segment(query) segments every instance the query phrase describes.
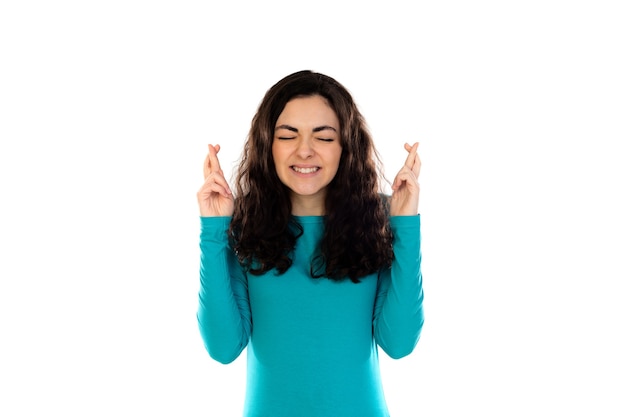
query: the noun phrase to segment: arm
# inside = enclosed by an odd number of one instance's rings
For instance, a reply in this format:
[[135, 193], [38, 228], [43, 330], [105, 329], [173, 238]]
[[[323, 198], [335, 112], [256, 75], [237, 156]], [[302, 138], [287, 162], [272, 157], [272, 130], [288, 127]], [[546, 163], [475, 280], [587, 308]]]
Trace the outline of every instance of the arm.
[[395, 258], [390, 269], [380, 272], [373, 322], [375, 339], [378, 345], [391, 357], [396, 359], [406, 356], [412, 352], [419, 339], [424, 321], [422, 277], [421, 270], [421, 254], [420, 215], [413, 216], [391, 216], [390, 221], [394, 237], [394, 252]]
[[219, 145], [209, 145], [203, 169], [205, 181], [197, 194], [200, 211], [201, 228], [200, 241], [201, 256], [199, 301], [197, 315], [199, 329], [206, 348], [212, 358], [222, 363], [229, 363], [236, 359], [247, 344], [251, 331], [251, 318], [246, 278], [238, 264], [236, 257], [228, 244], [227, 230], [234, 209], [233, 196], [222, 172], [217, 155], [220, 149]]
[[235, 360], [247, 345], [251, 331], [251, 317], [247, 285], [247, 280], [232, 250], [229, 246], [226, 232], [230, 221], [230, 217], [201, 217], [201, 226], [200, 245], [201, 253], [199, 302], [197, 314], [199, 329], [206, 348], [212, 358], [222, 363], [226, 364]]

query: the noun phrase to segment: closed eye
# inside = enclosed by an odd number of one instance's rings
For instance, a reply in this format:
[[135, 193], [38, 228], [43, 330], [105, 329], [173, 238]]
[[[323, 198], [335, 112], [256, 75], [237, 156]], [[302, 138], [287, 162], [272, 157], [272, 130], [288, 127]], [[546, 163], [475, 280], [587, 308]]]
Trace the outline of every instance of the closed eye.
[[295, 135], [294, 137], [283, 137], [279, 136], [278, 138], [277, 136], [277, 139], [282, 140], [288, 140], [295, 139]]
[[319, 140], [326, 142], [332, 142], [335, 140], [332, 138], [316, 138]]

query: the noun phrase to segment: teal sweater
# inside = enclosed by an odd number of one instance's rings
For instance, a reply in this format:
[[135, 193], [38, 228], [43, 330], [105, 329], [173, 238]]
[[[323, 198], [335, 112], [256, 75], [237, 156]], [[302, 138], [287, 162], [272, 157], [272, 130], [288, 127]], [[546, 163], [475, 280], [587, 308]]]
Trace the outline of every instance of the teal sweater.
[[303, 235], [298, 238], [291, 267], [283, 276], [270, 272], [261, 277], [244, 273], [228, 243], [227, 234], [230, 217], [201, 217], [200, 249], [201, 253], [199, 301], [197, 317], [201, 334], [210, 356], [221, 363], [232, 363], [247, 346], [247, 384], [244, 417], [388, 417], [379, 370], [378, 345], [392, 358], [404, 357], [413, 350], [419, 338], [423, 323], [420, 235], [420, 215], [390, 217], [394, 240], [395, 259], [390, 269], [366, 277], [357, 285], [348, 279], [340, 282], [310, 278], [310, 260], [323, 234], [324, 218], [316, 216], [295, 217], [303, 228]]

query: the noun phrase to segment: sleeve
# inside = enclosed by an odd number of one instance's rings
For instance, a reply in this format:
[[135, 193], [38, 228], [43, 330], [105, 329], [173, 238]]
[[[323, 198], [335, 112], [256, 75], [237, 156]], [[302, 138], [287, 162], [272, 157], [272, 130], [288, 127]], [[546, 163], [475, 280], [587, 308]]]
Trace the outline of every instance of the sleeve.
[[251, 331], [251, 316], [246, 277], [236, 258], [235, 254], [228, 244], [227, 231], [230, 221], [230, 217], [201, 217], [200, 248], [201, 252], [199, 301], [197, 313], [197, 318], [200, 332], [206, 349], [211, 357], [217, 361], [226, 364], [235, 360], [247, 345]]
[[424, 322], [422, 277], [421, 270], [421, 252], [420, 215], [414, 216], [394, 216], [389, 219], [394, 237], [394, 259], [391, 268], [380, 272], [373, 319], [375, 341], [391, 358], [398, 359], [411, 353], [418, 342]]

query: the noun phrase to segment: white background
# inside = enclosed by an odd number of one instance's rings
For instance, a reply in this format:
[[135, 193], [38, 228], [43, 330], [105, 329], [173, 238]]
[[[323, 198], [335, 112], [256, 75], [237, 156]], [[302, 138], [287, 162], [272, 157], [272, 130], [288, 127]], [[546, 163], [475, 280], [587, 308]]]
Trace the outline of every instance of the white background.
[[301, 68], [323, 72], [342, 82], [352, 93], [368, 121], [390, 179], [403, 162], [403, 142], [420, 141], [426, 325], [414, 354], [397, 362], [380, 355], [387, 402], [393, 416], [622, 416], [626, 414], [624, 268], [624, 147], [626, 110], [625, 15], [614, 1], [524, 1], [350, 2], [226, 2], [122, 1], [3, 1], [0, 11], [0, 416], [237, 416], [241, 412], [244, 389], [245, 355], [227, 367], [212, 361], [204, 351], [195, 320], [198, 283], [198, 216], [195, 194], [202, 181], [201, 165], [209, 142], [223, 145], [222, 162], [228, 173], [238, 157], [252, 117], [265, 91], [282, 77]]

